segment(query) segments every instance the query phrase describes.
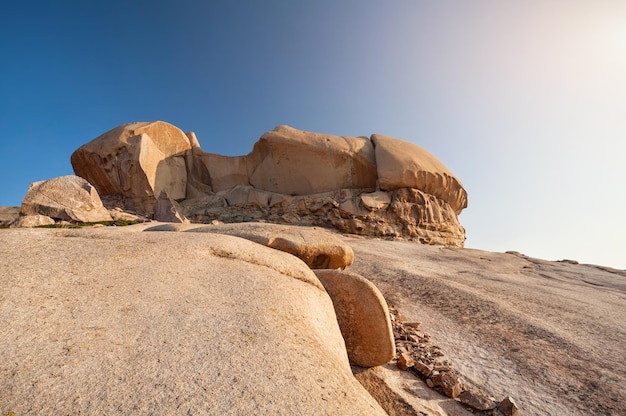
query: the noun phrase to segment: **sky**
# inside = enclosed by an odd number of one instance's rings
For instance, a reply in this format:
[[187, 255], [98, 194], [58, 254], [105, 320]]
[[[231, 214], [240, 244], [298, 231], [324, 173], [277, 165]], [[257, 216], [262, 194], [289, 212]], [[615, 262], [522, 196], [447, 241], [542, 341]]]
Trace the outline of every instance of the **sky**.
[[247, 154], [262, 134], [283, 123], [307, 131], [353, 136], [383, 134], [419, 144], [439, 158], [462, 182], [469, 195], [469, 205], [458, 218], [467, 231], [466, 247], [500, 252], [510, 250], [549, 260], [568, 259], [626, 269], [626, 1], [620, 0], [471, 0], [371, 0], [89, 1], [1, 1], [0, 12], [0, 205], [20, 205], [29, 183], [73, 173], [69, 159], [75, 149], [112, 128], [129, 122], [163, 120], [196, 134], [204, 151], [234, 156]]

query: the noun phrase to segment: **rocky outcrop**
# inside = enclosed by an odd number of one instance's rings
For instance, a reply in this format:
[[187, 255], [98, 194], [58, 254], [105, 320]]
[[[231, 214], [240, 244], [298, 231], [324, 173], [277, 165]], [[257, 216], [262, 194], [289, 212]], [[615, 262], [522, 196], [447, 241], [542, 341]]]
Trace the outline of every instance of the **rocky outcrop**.
[[127, 124], [108, 131], [75, 151], [71, 156], [71, 162], [75, 173], [94, 185], [101, 195], [118, 195], [126, 198], [129, 209], [139, 212], [152, 213], [155, 202], [161, 191], [165, 191], [173, 199], [179, 200], [186, 198], [187, 176], [187, 166], [185, 158], [191, 147], [189, 139], [181, 130], [167, 123], [158, 121]]
[[225, 192], [221, 192], [200, 198], [181, 201], [180, 205], [184, 215], [193, 222], [208, 223], [213, 221], [232, 222], [265, 221], [282, 224], [318, 226], [334, 228], [342, 232], [367, 236], [409, 238], [422, 243], [458, 246], [463, 246], [465, 238], [465, 230], [460, 224], [456, 215], [444, 201], [415, 189], [402, 188], [388, 193], [383, 191], [362, 193], [358, 190], [347, 189], [314, 195], [294, 196], [273, 193], [256, 189], [250, 186], [239, 186]]
[[272, 131], [265, 133], [255, 145], [252, 152], [248, 157], [249, 183], [258, 189], [286, 195], [310, 195], [342, 189], [374, 189], [376, 184], [376, 166], [373, 143], [364, 137], [345, 137], [301, 131], [287, 126], [280, 126]]
[[20, 211], [20, 216], [46, 216], [56, 220], [80, 222], [88, 222], [111, 221], [111, 216], [103, 205], [95, 188], [85, 180], [77, 176], [63, 176], [48, 180], [32, 183], [24, 197]]
[[126, 124], [110, 131], [81, 147], [71, 156], [75, 172], [92, 183], [102, 195], [124, 198], [126, 209], [152, 216], [156, 198], [163, 191], [181, 205], [181, 215], [193, 222], [213, 222], [267, 221], [286, 224], [329, 226], [345, 232], [377, 237], [404, 237], [424, 243], [463, 246], [466, 232], [456, 218], [467, 205], [467, 195], [461, 184], [441, 162], [421, 147], [401, 140], [375, 134], [371, 138], [339, 136], [301, 131], [287, 126], [280, 126], [262, 135], [249, 155], [233, 157], [207, 153], [202, 150], [194, 133], [185, 134], [175, 127], [163, 122]]
[[380, 189], [388, 191], [403, 188], [414, 188], [431, 195], [447, 203], [457, 215], [467, 206], [467, 194], [460, 182], [438, 159], [420, 146], [397, 139], [375, 133], [371, 138], [376, 151], [376, 159]]

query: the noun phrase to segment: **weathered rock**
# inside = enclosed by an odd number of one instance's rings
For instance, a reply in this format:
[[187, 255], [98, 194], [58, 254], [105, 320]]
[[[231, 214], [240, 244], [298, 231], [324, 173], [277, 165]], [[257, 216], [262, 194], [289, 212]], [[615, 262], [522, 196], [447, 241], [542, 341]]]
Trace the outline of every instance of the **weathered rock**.
[[515, 401], [512, 397], [508, 396], [499, 403], [497, 407], [500, 412], [504, 416], [521, 416], [522, 414], [518, 406]]
[[155, 204], [153, 216], [156, 221], [174, 223], [189, 223], [189, 220], [182, 215], [178, 203], [170, 198], [165, 191], [161, 191], [161, 193]]
[[128, 124], [112, 129], [76, 150], [70, 158], [75, 173], [92, 183], [101, 195], [119, 195], [127, 198], [128, 208], [141, 213], [151, 213], [157, 197], [163, 189], [173, 199], [180, 200], [186, 197], [187, 172], [185, 158], [191, 147], [189, 139], [181, 130], [170, 124], [161, 121]]
[[[410, 143], [374, 134], [370, 140], [365, 137], [343, 137], [302, 131], [286, 126], [280, 126], [262, 136], [247, 156], [230, 157], [203, 152], [194, 133], [185, 134], [175, 127], [163, 122], [125, 124], [110, 131], [81, 147], [71, 157], [76, 173], [92, 182], [102, 196], [115, 196], [123, 199], [122, 207], [141, 215], [152, 215], [156, 198], [163, 189], [174, 200], [182, 204], [182, 214], [194, 222], [209, 223], [216, 220], [223, 222], [261, 221], [297, 225], [316, 225], [336, 228], [342, 232], [381, 237], [403, 237], [430, 244], [464, 246], [465, 232], [456, 215], [467, 205], [467, 196], [460, 183], [433, 155]], [[376, 190], [379, 178], [381, 190]]]
[[371, 193], [365, 193], [360, 195], [360, 199], [362, 206], [371, 211], [378, 210], [384, 210], [389, 206], [391, 202], [391, 198], [388, 192], [379, 191]]
[[0, 410], [17, 414], [171, 414], [241, 415], [272, 414], [382, 415], [386, 414], [353, 377], [330, 297], [318, 287], [287, 275], [281, 270], [301, 268], [311, 281], [317, 280], [313, 273], [296, 257], [238, 238], [227, 235], [135, 232], [146, 225], [74, 230], [7, 229], [0, 240], [0, 294], [0, 326], [3, 335], [0, 339]]
[[332, 299], [340, 329], [345, 340], [350, 363], [364, 367], [371, 367], [389, 362], [395, 355], [395, 346], [387, 304], [380, 292], [372, 283], [360, 275], [350, 272], [335, 270], [315, 270], [315, 273]]
[[221, 224], [189, 229], [190, 232], [211, 232], [238, 236], [275, 249], [289, 253], [301, 259], [312, 269], [343, 269], [353, 263], [354, 257], [352, 249], [335, 235], [327, 230], [316, 228], [291, 226], [265, 223], [240, 223], [238, 224]]
[[21, 216], [13, 222], [9, 225], [12, 227], [24, 228], [28, 228], [55, 224], [55, 220], [47, 216], [43, 215], [28, 215], [24, 216]]
[[57, 220], [84, 222], [112, 221], [112, 218], [104, 207], [95, 188], [84, 179], [77, 176], [63, 176], [48, 180], [32, 183], [29, 188], [22, 202], [20, 213], [23, 216], [44, 215]]
[[398, 357], [397, 364], [396, 364], [399, 369], [405, 371], [409, 368], [414, 366], [414, 362], [410, 354], [406, 353], [401, 353]]
[[416, 361], [414, 365], [415, 370], [423, 377], [425, 378], [429, 377], [433, 370], [433, 367], [424, 363], [420, 361]]
[[421, 147], [412, 143], [378, 134], [373, 134], [371, 139], [375, 147], [377, 170], [378, 177], [381, 189], [390, 191], [401, 188], [415, 188], [432, 195], [448, 203], [456, 214], [460, 214], [461, 210], [467, 207], [467, 194], [459, 180], [433, 155]]
[[496, 403], [484, 393], [474, 390], [466, 390], [461, 393], [458, 397], [459, 401], [472, 408], [476, 410], [484, 411], [494, 409], [496, 405]]
[[[238, 186], [228, 191], [197, 199], [182, 201], [181, 205], [184, 215], [193, 222], [209, 223], [214, 220], [227, 223], [236, 222], [264, 221], [285, 224], [332, 227], [346, 233], [382, 237], [403, 237], [429, 244], [449, 245], [463, 247], [465, 239], [465, 230], [459, 223], [456, 215], [446, 202], [416, 189], [399, 189], [387, 194], [391, 202], [385, 209], [382, 203], [379, 210], [370, 200], [371, 205], [367, 208], [362, 204], [360, 191], [345, 189], [321, 194], [300, 196], [291, 196], [259, 190], [252, 187]], [[378, 194], [377, 199], [383, 199]]]
[[458, 396], [462, 391], [462, 386], [454, 372], [448, 371], [443, 372], [433, 374], [432, 379], [434, 386], [440, 387], [445, 395], [449, 397], [454, 398]]
[[8, 206], [2, 206], [0, 209], [0, 225], [6, 225], [18, 219], [20, 210], [20, 207]]
[[264, 134], [256, 144], [248, 157], [248, 176], [251, 185], [259, 189], [289, 195], [303, 195], [321, 193], [344, 188], [374, 189], [376, 184], [376, 165], [373, 145], [368, 139], [361, 137], [345, 137], [301, 131], [287, 126], [280, 126]]

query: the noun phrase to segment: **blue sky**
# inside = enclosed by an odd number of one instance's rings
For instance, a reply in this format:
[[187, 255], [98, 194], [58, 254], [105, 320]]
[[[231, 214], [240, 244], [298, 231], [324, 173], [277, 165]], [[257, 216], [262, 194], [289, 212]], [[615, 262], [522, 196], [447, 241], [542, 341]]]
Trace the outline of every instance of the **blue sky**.
[[532, 256], [555, 260], [565, 258], [626, 269], [626, 162], [626, 2], [621, 0], [483, 1], [351, 1], [182, 1], [2, 1], [0, 20], [0, 205], [19, 205], [30, 182], [73, 173], [68, 158], [76, 148], [115, 126], [134, 121], [166, 120], [186, 131], [195, 131], [204, 151], [232, 155], [247, 154], [260, 135], [282, 123], [311, 131], [354, 136], [381, 133], [417, 143], [435, 154], [462, 182], [469, 193], [469, 206], [459, 217], [468, 234], [467, 247], [497, 251], [516, 250]]

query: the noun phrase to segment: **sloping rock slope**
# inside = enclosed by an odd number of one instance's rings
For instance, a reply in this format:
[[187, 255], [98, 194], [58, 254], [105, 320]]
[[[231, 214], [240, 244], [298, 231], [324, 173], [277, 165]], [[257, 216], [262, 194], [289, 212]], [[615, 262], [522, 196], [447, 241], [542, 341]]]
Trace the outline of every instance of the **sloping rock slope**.
[[[626, 363], [624, 352], [626, 341], [626, 271], [581, 264], [569, 260], [556, 262], [530, 258], [518, 253], [494, 253], [477, 250], [418, 245], [407, 242], [345, 237], [355, 252], [355, 261], [350, 269], [368, 277], [381, 290], [388, 302], [411, 322], [422, 322], [421, 328], [433, 344], [440, 348], [469, 385], [477, 386], [499, 400], [507, 396], [514, 397], [526, 415], [609, 415], [626, 414]], [[418, 389], [406, 383], [404, 389], [420, 394]]]
[[0, 244], [0, 414], [174, 414], [379, 415], [386, 414], [353, 377], [331, 300], [312, 271], [296, 257], [237, 237], [207, 233], [142, 233], [143, 226], [70, 230], [16, 229], [1, 230]]
[[301, 131], [287, 126], [280, 126], [262, 135], [247, 156], [229, 157], [203, 152], [193, 132], [184, 133], [176, 127], [161, 121], [126, 124], [105, 133], [77, 149], [70, 158], [76, 174], [84, 178], [97, 189], [105, 205], [110, 208], [115, 206], [147, 216], [155, 215], [155, 203], [161, 194], [180, 204], [180, 218], [186, 218], [193, 222], [208, 223], [217, 220], [224, 222], [263, 221], [296, 225], [316, 225], [332, 227], [344, 232], [372, 236], [402, 236], [425, 243], [464, 246], [465, 232], [457, 217], [467, 205], [467, 194], [460, 182], [444, 165], [425, 149], [411, 143], [381, 135], [374, 135], [370, 138], [339, 136]]

